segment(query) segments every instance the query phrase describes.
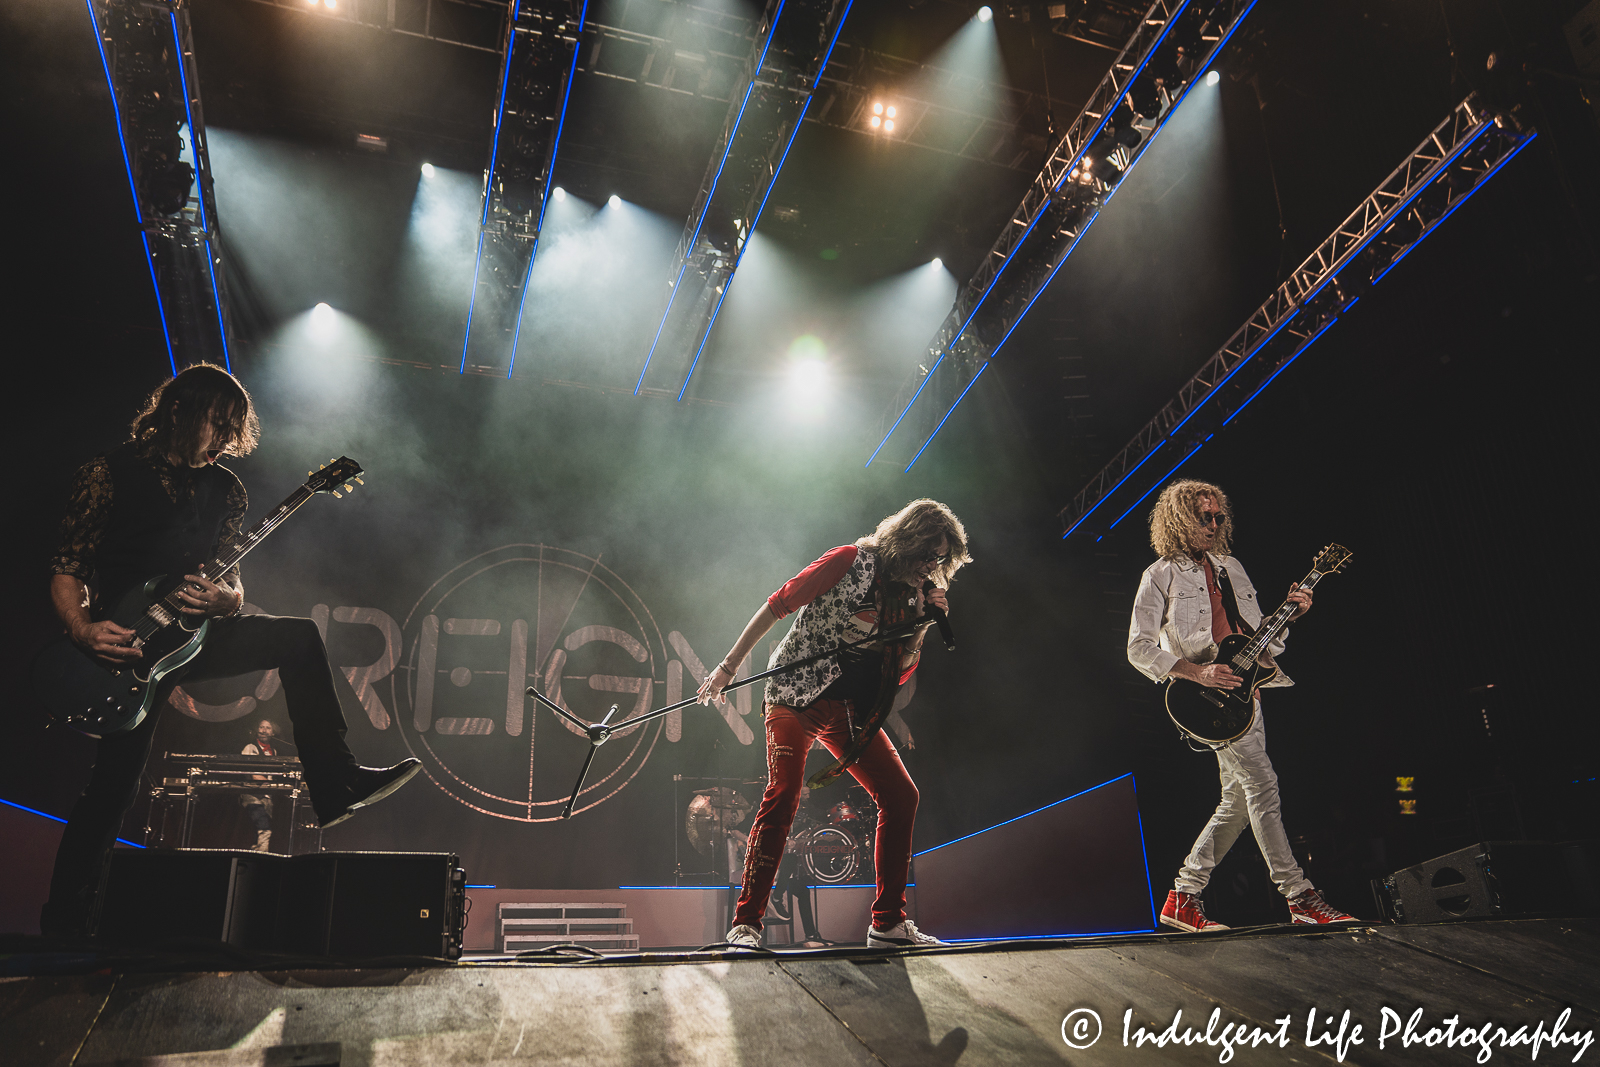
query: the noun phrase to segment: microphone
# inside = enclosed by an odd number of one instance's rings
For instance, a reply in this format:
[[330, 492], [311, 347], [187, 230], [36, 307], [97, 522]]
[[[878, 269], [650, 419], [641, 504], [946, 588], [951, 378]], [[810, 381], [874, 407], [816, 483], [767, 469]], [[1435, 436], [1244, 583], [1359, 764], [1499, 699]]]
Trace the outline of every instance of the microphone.
[[[935, 620], [947, 651], [953, 651], [955, 647], [955, 641], [952, 630], [945, 611], [925, 599], [924, 606], [924, 613]], [[924, 596], [936, 588], [932, 581], [926, 581], [923, 587]]]

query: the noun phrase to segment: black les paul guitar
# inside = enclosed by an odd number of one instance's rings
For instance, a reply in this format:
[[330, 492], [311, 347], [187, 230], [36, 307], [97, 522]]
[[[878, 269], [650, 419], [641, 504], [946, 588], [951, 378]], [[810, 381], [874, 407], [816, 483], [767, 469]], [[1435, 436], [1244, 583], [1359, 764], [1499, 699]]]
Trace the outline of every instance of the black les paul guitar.
[[[115, 667], [79, 648], [64, 636], [42, 649], [34, 664], [34, 688], [53, 720], [95, 737], [131, 731], [148, 716], [162, 682], [179, 678], [188, 664], [199, 654], [209, 634], [213, 620], [184, 614], [179, 593], [183, 576], [156, 575], [132, 591], [96, 619], [108, 619], [135, 632], [130, 645], [143, 651], [143, 659], [125, 666]], [[254, 528], [237, 548], [196, 570], [208, 579], [226, 574], [298, 508], [316, 494], [351, 490], [363, 472], [359, 464], [348, 458], [340, 458], [311, 473], [309, 479]]]
[[[1169, 678], [1164, 700], [1170, 718], [1185, 735], [1208, 744], [1225, 744], [1243, 735], [1253, 723], [1255, 712], [1254, 692], [1278, 673], [1277, 668], [1262, 666], [1259, 658], [1294, 616], [1298, 606], [1287, 600], [1271, 617], [1263, 621], [1254, 634], [1232, 634], [1222, 640], [1214, 662], [1225, 664], [1244, 681], [1234, 690], [1209, 687], [1181, 678]], [[1351, 558], [1352, 552], [1337, 544], [1330, 544], [1318, 554], [1308, 575], [1299, 583], [1299, 588], [1310, 590], [1325, 575], [1337, 572]]]

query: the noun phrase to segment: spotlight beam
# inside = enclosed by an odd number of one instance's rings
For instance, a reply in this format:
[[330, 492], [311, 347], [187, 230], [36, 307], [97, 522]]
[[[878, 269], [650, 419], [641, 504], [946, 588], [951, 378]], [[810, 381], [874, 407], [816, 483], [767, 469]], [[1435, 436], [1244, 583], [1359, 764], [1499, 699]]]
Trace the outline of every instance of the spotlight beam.
[[817, 82], [833, 51], [850, 6], [850, 0], [811, 4], [796, 3], [786, 13], [786, 0], [770, 0], [744, 70], [743, 91], [732, 94], [723, 136], [710, 160], [696, 202], [687, 219], [669, 275], [672, 290], [633, 390], [639, 396], [656, 355], [664, 349], [683, 355], [681, 386], [672, 374], [678, 400], [683, 400], [732, 278], [804, 117]]
[[[1291, 274], [1178, 392], [1059, 513], [1065, 538], [1071, 536], [1157, 452], [1170, 443], [1190, 454], [1226, 426], [1393, 268], [1537, 135], [1503, 127], [1469, 94]], [[1107, 529], [1113, 528], [1162, 481], [1165, 475], [1150, 486], [1134, 483], [1145, 491]]]
[[767, 31], [757, 36], [756, 51], [748, 62], [744, 92], [731, 107], [720, 145], [720, 159], [713, 153], [714, 173], [708, 168], [709, 185], [704, 180], [696, 203], [690, 214], [675, 257], [677, 265], [668, 302], [635, 386], [634, 395], [638, 396], [680, 291], [682, 280], [690, 264], [690, 259], [706, 220], [706, 213], [714, 196], [747, 106], [767, 57], [786, 0], [773, 0], [763, 21]]
[[[499, 372], [503, 358], [508, 379], [513, 373], [527, 288], [548, 201], [577, 62], [578, 40], [588, 14], [588, 0], [514, 0], [507, 13], [503, 36], [500, 86], [490, 155], [486, 171], [473, 276], [458, 373], [465, 373], [470, 368]], [[519, 143], [502, 138], [508, 116], [516, 116], [527, 129], [544, 128], [545, 138], [531, 137]], [[476, 364], [468, 364], [473, 349], [474, 321], [486, 313], [492, 320], [487, 330], [480, 330]], [[543, 96], [552, 90], [560, 97], [557, 114], [550, 117]], [[499, 338], [508, 331], [513, 335], [508, 357], [497, 350]], [[550, 71], [542, 81], [535, 72]], [[511, 285], [498, 279], [517, 279]]]
[[[901, 456], [912, 453], [906, 471], [921, 456], [976, 377], [1035, 302], [1111, 196], [1173, 114], [1199, 74], [1208, 68], [1255, 5], [1257, 0], [1223, 0], [1208, 13], [1190, 11], [1184, 0], [1155, 0], [1046, 162], [975, 273], [965, 286], [929, 347], [930, 361], [904, 384], [879, 425], [884, 435], [865, 465], [875, 462], [943, 368], [945, 382], [923, 406], [907, 433]], [[1199, 21], [1189, 29], [1206, 47], [1206, 56], [1175, 92], [1153, 87], [1157, 72], [1147, 69], [1183, 17]], [[1116, 166], [1090, 178], [1086, 156], [1123, 106], [1130, 110], [1122, 120], [1139, 133], [1136, 144], [1119, 143], [1109, 155]], [[1129, 95], [1139, 89], [1158, 95], [1161, 105], [1156, 119], [1137, 121]], [[1033, 269], [1006, 272], [1026, 248]], [[983, 328], [971, 329], [984, 312]], [[913, 429], [921, 445], [908, 440]], [[1040, 227], [1048, 216], [1052, 225]]]
[[[112, 100], [114, 121], [156, 299], [171, 371], [197, 361], [218, 359], [231, 369], [226, 292], [217, 268], [221, 265], [219, 234], [187, 4], [164, 11], [124, 0], [85, 0]], [[180, 162], [179, 128], [187, 129], [192, 165]], [[120, 60], [114, 68], [107, 53], [109, 47]], [[132, 72], [144, 68], [139, 84], [134, 84]]]
[[[717, 299], [695, 349], [694, 356], [676, 399], [682, 401], [713, 329], [716, 320], [749, 242], [749, 236], [754, 232], [796, 137], [804, 121], [813, 97], [807, 94], [799, 115], [793, 122], [780, 159], [762, 188], [758, 186], [752, 193], [751, 200], [759, 195], [759, 204], [745, 216], [749, 218], [748, 228], [743, 239], [739, 241], [734, 261], [723, 284], [718, 291]], [[818, 68], [819, 73], [828, 63], [848, 15], [852, 0], [847, 0], [833, 32], [833, 36]]]

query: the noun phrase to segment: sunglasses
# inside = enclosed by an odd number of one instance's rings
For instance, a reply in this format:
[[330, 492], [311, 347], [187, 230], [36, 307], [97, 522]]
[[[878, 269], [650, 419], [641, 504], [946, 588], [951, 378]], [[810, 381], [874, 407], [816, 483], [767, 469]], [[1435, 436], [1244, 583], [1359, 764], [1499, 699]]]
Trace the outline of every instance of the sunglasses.
[[1201, 512], [1199, 515], [1200, 525], [1205, 526], [1215, 523], [1220, 526], [1226, 519], [1225, 513], [1219, 512]]
[[948, 553], [946, 554], [925, 556], [913, 561], [916, 563], [930, 563], [938, 566], [942, 566], [949, 562], [950, 557]]

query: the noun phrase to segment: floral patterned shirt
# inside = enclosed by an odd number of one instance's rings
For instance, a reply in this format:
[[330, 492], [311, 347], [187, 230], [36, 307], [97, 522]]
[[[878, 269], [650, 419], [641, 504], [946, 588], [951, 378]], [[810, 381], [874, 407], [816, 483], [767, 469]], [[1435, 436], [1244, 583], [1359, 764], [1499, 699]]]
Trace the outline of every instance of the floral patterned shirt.
[[[57, 550], [50, 560], [50, 573], [70, 575], [87, 584], [94, 575], [97, 552], [104, 540], [111, 520], [114, 487], [108, 458], [101, 454], [79, 468], [71, 487], [67, 508], [61, 524]], [[156, 473], [163, 488], [174, 503], [184, 503], [194, 495], [196, 468], [175, 466], [158, 448], [145, 444], [137, 453]], [[214, 553], [219, 553], [242, 542], [248, 501], [243, 485], [235, 480], [228, 493], [223, 524]], [[240, 574], [237, 565], [224, 575], [219, 584], [240, 587]]]

